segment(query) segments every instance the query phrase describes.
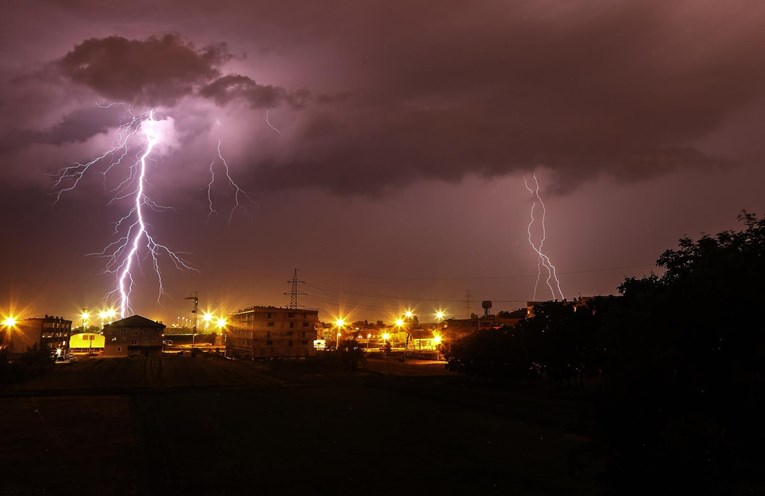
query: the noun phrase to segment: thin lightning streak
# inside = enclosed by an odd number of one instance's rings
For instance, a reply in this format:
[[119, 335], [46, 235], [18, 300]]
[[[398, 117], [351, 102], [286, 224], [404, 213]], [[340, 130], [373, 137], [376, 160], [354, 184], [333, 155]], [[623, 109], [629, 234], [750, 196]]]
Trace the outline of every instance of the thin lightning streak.
[[[534, 300], [536, 300], [536, 294], [543, 267], [547, 270], [547, 276], [546, 283], [551, 292], [553, 299], [557, 299], [558, 294], [561, 300], [565, 299], [558, 279], [556, 273], [556, 268], [551, 262], [548, 256], [542, 251], [546, 237], [546, 226], [545, 224], [546, 212], [545, 206], [539, 194], [539, 182], [534, 172], [533, 176], [535, 185], [534, 190], [530, 186], [524, 176], [524, 184], [526, 188], [532, 195], [532, 206], [530, 214], [530, 221], [527, 227], [528, 236], [528, 240], [533, 250], [537, 253], [538, 273], [534, 288]], [[541, 238], [537, 246], [533, 241], [532, 228], [536, 221], [534, 213], [538, 201], [542, 211], [540, 222], [541, 224]], [[556, 283], [554, 288], [552, 282]], [[555, 290], [555, 289], [557, 289], [557, 296]]]
[[[230, 188], [234, 190], [234, 206], [231, 210], [228, 221], [230, 225], [234, 214], [237, 209], [243, 209], [247, 214], [247, 210], [240, 201], [240, 195], [245, 198], [250, 202], [254, 204], [256, 203], [249, 193], [240, 188], [236, 182], [231, 178], [229, 166], [221, 151], [221, 142], [219, 139], [217, 147], [218, 156], [224, 166], [225, 173]], [[210, 207], [212, 212], [212, 202], [210, 202]], [[209, 193], [210, 189], [208, 189], [208, 199], [210, 198]], [[211, 185], [214, 178], [214, 174], [211, 180]], [[212, 163], [211, 165], [211, 173], [212, 171]]]
[[213, 185], [215, 180], [215, 173], [213, 168], [215, 161], [213, 160], [210, 164], [209, 168], [211, 180], [208, 184], [208, 191], [207, 189], [208, 197], [209, 212], [206, 220], [209, 222], [210, 217], [214, 214], [217, 214], [217, 210], [214, 209], [213, 201], [212, 196]]
[[272, 125], [272, 124], [269, 119], [269, 109], [266, 109], [266, 122], [268, 126], [278, 134], [281, 135], [281, 131]]

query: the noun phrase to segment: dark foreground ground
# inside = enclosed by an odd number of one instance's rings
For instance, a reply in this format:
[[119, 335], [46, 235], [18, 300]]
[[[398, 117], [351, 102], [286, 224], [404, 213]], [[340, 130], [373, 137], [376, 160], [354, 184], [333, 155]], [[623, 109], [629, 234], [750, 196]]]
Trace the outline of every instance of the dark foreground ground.
[[598, 480], [600, 465], [588, 439], [581, 435], [586, 411], [573, 402], [531, 392], [507, 394], [466, 387], [460, 377], [442, 375], [442, 364], [400, 364], [371, 361], [367, 370], [356, 374], [337, 374], [283, 363], [276, 367], [253, 363], [199, 358], [166, 357], [151, 359], [95, 359], [57, 367], [51, 375], [4, 390], [0, 399], [0, 495], [65, 494], [141, 495], [146, 494], [258, 494], [262, 495], [351, 494], [362, 495], [417, 494], [511, 495], [596, 494], [603, 492]]

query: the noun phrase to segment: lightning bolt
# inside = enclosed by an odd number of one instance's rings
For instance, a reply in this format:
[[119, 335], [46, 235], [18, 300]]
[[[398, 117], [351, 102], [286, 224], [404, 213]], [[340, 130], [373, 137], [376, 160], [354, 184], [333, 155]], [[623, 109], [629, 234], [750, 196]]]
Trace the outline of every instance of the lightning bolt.
[[149, 170], [149, 158], [162, 138], [161, 129], [154, 117], [154, 110], [136, 115], [128, 108], [130, 119], [118, 127], [111, 148], [88, 162], [66, 167], [58, 171], [54, 185], [57, 203], [62, 195], [76, 188], [84, 176], [92, 170], [105, 176], [116, 166], [120, 166], [132, 150], [139, 149], [138, 157], [128, 168], [128, 175], [111, 191], [114, 195], [108, 204], [131, 197], [132, 205], [128, 212], [114, 224], [114, 232], [119, 238], [108, 245], [100, 252], [90, 254], [108, 258], [106, 273], [115, 274], [116, 288], [106, 294], [108, 300], [116, 300], [122, 318], [132, 312], [130, 300], [134, 284], [132, 270], [139, 268], [142, 254], [150, 260], [152, 269], [158, 280], [158, 302], [165, 293], [160, 263], [162, 255], [167, 256], [178, 270], [195, 270], [180, 255], [161, 243], [150, 233], [146, 220], [146, 210], [163, 211], [171, 209], [152, 201], [146, 193], [147, 178]]
[[[535, 173], [533, 174], [534, 184], [533, 190], [529, 185], [527, 180], [524, 176], [524, 184], [527, 190], [531, 193], [533, 202], [530, 214], [530, 221], [527, 228], [529, 243], [537, 255], [538, 273], [534, 288], [534, 300], [536, 300], [536, 295], [543, 268], [547, 271], [546, 283], [551, 292], [553, 300], [557, 299], [559, 294], [561, 300], [565, 299], [558, 279], [556, 273], [556, 268], [551, 262], [549, 258], [543, 251], [544, 243], [546, 239], [546, 227], [545, 223], [546, 209], [539, 193], [539, 183]], [[541, 238], [536, 245], [533, 240], [532, 229], [536, 221], [534, 212], [538, 202], [542, 213], [540, 221], [541, 227]]]
[[266, 109], [266, 114], [265, 119], [268, 126], [278, 134], [281, 135], [281, 131], [275, 127], [273, 125], [270, 121], [269, 118], [269, 109]]
[[[164, 256], [170, 259], [176, 269], [197, 271], [182, 258], [183, 253], [174, 251], [167, 246], [158, 242], [156, 237], [150, 232], [147, 220], [147, 211], [162, 212], [173, 208], [161, 205], [150, 199], [146, 191], [150, 169], [150, 158], [163, 139], [161, 120], [155, 120], [153, 109], [138, 115], [126, 106], [129, 118], [118, 127], [109, 149], [87, 162], [77, 162], [61, 169], [54, 175], [55, 204], [67, 193], [77, 188], [84, 177], [89, 174], [102, 174], [104, 186], [107, 176], [114, 168], [127, 162], [126, 157], [134, 153], [135, 159], [127, 166], [127, 174], [110, 192], [112, 196], [108, 204], [130, 199], [131, 207], [114, 225], [114, 234], [118, 239], [107, 245], [102, 251], [88, 254], [107, 258], [106, 273], [115, 275], [116, 287], [106, 294], [107, 299], [115, 301], [123, 318], [132, 312], [130, 298], [134, 288], [133, 270], [140, 270], [141, 261], [148, 259], [158, 282], [157, 303], [166, 294], [159, 260]], [[217, 157], [209, 164], [210, 180], [208, 186], [209, 217], [217, 213], [213, 200], [213, 186], [216, 180], [215, 165], [219, 160], [222, 164], [229, 189], [233, 190], [233, 205], [228, 220], [230, 224], [236, 211], [242, 208], [246, 214], [245, 200], [255, 204], [255, 200], [233, 180], [228, 164], [222, 152], [220, 139], [217, 146]], [[98, 105], [103, 108], [124, 104], [115, 103], [107, 105]], [[271, 128], [280, 133], [267, 119], [267, 123]]]
[[208, 221], [211, 215], [218, 214], [214, 207], [213, 196], [213, 187], [215, 180], [215, 176], [214, 165], [219, 159], [223, 166], [229, 189], [233, 190], [234, 205], [229, 214], [228, 223], [230, 224], [236, 211], [241, 209], [249, 216], [247, 209], [243, 204], [244, 199], [253, 204], [258, 204], [255, 200], [249, 193], [244, 190], [233, 180], [228, 163], [223, 155], [221, 148], [221, 141], [219, 138], [217, 146], [218, 159], [212, 161], [209, 168], [211, 178], [208, 184], [208, 202], [209, 206]]

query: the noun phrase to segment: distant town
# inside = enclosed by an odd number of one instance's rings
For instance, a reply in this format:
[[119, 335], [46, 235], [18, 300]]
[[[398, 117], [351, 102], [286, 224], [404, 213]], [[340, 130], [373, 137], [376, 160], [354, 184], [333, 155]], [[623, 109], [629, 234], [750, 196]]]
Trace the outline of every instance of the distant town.
[[[360, 320], [348, 321], [340, 316], [329, 322], [321, 321], [318, 310], [293, 307], [251, 306], [227, 315], [215, 315], [209, 312], [199, 314], [196, 298], [191, 320], [169, 326], [136, 314], [118, 320], [116, 310], [108, 309], [97, 312], [83, 310], [76, 320], [50, 315], [31, 317], [4, 316], [0, 330], [0, 350], [5, 350], [11, 358], [33, 349], [45, 350], [58, 362], [64, 363], [83, 358], [112, 358], [168, 354], [183, 355], [204, 352], [240, 359], [308, 358], [324, 351], [338, 350], [343, 343], [350, 342], [365, 354], [399, 355], [441, 360], [443, 346], [479, 331], [514, 327], [522, 320], [533, 315], [534, 307], [542, 302], [528, 302], [527, 307], [493, 313], [491, 301], [482, 301], [483, 313], [479, 315], [474, 313], [468, 318], [446, 318], [444, 310], [437, 310], [426, 318], [406, 309], [394, 322]], [[576, 308], [586, 304], [594, 298], [586, 297], [562, 303]]]

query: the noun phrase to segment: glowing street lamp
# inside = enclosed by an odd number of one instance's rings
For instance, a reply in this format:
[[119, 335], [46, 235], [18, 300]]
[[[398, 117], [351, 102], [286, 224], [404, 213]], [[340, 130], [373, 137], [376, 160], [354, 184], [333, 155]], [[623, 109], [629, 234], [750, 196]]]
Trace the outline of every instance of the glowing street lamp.
[[204, 325], [205, 330], [208, 329], [208, 328], [211, 323], [215, 318], [213, 314], [209, 312], [204, 312], [202, 318]]
[[220, 330], [227, 326], [227, 320], [225, 317], [221, 317], [216, 319], [216, 327]]
[[441, 309], [437, 309], [439, 310], [436, 310], [435, 315], [436, 321], [440, 323], [444, 319], [445, 315], [445, 311]]
[[412, 310], [411, 309], [407, 309], [404, 313], [404, 317], [408, 320], [411, 320], [414, 316], [414, 314]]
[[101, 328], [103, 329], [107, 321], [111, 322], [114, 317], [116, 317], [117, 313], [115, 309], [111, 308], [100, 311], [98, 315], [101, 322]]
[[90, 312], [86, 309], [81, 312], [80, 316], [82, 320], [82, 324], [83, 332], [86, 332], [86, 327], [88, 324], [90, 316]]
[[345, 320], [342, 318], [337, 318], [335, 321], [335, 327], [336, 327], [338, 331], [336, 335], [336, 350], [339, 349], [339, 340], [342, 335], [342, 331], [344, 326], [345, 326]]
[[[5, 329], [5, 336], [6, 346], [10, 347], [11, 343], [11, 333], [16, 327], [18, 321], [16, 317], [12, 315], [8, 315], [2, 320], [2, 325]], [[0, 341], [0, 345], [3, 345], [2, 341]]]

